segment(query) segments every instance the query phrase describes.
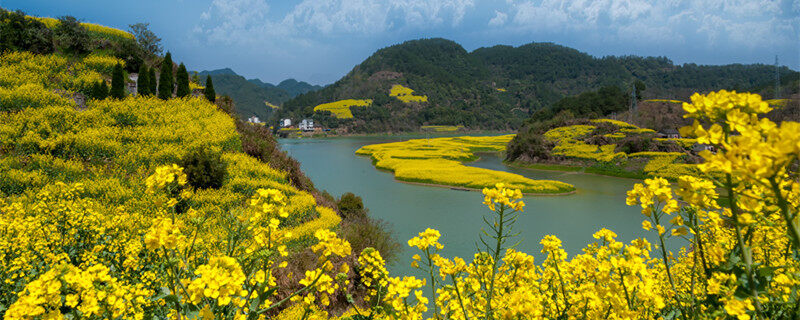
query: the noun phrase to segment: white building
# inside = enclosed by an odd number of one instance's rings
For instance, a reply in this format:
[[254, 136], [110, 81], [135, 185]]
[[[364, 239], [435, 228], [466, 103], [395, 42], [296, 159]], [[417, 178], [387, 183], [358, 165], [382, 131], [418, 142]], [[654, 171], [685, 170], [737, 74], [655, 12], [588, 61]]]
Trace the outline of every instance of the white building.
[[260, 119], [256, 116], [251, 116], [247, 121], [254, 124], [259, 124], [261, 123]]
[[292, 123], [291, 119], [285, 118], [287, 119], [281, 119], [279, 125], [280, 123], [280, 127], [285, 128], [291, 127]]
[[312, 119], [303, 119], [300, 123], [298, 128], [304, 131], [313, 131], [314, 129], [314, 123]]

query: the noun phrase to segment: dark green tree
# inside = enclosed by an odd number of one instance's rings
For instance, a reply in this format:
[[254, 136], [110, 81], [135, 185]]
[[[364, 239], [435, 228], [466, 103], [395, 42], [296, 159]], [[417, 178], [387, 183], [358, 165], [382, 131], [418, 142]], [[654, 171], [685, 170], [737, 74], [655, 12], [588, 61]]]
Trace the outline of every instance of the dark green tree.
[[109, 88], [105, 80], [100, 80], [96, 97], [96, 99], [102, 100], [107, 98], [109, 94]]
[[88, 95], [89, 97], [94, 99], [98, 99], [99, 95], [100, 86], [100, 82], [99, 81], [93, 83], [90, 91]]
[[112, 98], [117, 99], [123, 99], [125, 96], [125, 89], [126, 83], [123, 68], [121, 64], [117, 63], [113, 70], [112, 77], [112, 82], [110, 94]]
[[337, 203], [340, 215], [344, 218], [348, 219], [365, 218], [367, 214], [367, 210], [365, 208], [363, 204], [362, 198], [350, 192], [347, 192], [341, 196]]
[[149, 81], [148, 86], [149, 84], [149, 94], [152, 95], [156, 95], [157, 91], [157, 84], [158, 84], [155, 71], [155, 67], [151, 68], [147, 68], [149, 69], [149, 73], [148, 77]]
[[197, 189], [204, 189], [209, 188], [216, 189], [221, 187], [227, 175], [227, 164], [222, 160], [220, 152], [215, 152], [205, 147], [199, 147], [188, 152], [180, 161], [179, 165], [184, 168], [184, 172], [187, 176], [187, 183]]
[[174, 84], [173, 75], [173, 65], [171, 56], [171, 52], [167, 52], [163, 60], [162, 60], [160, 73], [158, 87], [158, 98], [165, 100], [170, 99], [172, 96]]
[[176, 97], [185, 97], [190, 94], [189, 81], [189, 76], [185, 66], [182, 62], [177, 69], [176, 76], [176, 82], [177, 86]]
[[641, 100], [642, 98], [642, 91], [646, 90], [646, 86], [644, 82], [640, 80], [637, 79], [634, 83], [634, 85], [636, 92], [636, 96], [637, 100]]
[[137, 82], [137, 90], [139, 96], [144, 96], [150, 95], [150, 80], [149, 76], [150, 72], [148, 67], [143, 63], [139, 70]]
[[214, 102], [216, 101], [216, 94], [214, 89], [211, 75], [207, 75], [206, 83], [204, 92], [205, 96], [209, 101]]
[[42, 54], [51, 53], [53, 50], [53, 32], [38, 20], [27, 18], [23, 11], [8, 11], [0, 8], [0, 53], [9, 50], [26, 50]]
[[59, 19], [59, 25], [54, 29], [56, 44], [62, 50], [70, 53], [81, 54], [87, 53], [90, 49], [90, 37], [88, 32], [74, 16], [65, 16], [60, 18]]

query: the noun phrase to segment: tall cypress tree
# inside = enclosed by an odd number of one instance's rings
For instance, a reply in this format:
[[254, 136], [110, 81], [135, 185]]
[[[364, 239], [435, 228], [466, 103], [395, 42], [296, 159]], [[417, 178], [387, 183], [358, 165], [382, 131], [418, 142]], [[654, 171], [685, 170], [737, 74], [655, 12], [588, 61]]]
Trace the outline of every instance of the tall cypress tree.
[[167, 52], [162, 62], [161, 67], [159, 79], [158, 90], [158, 98], [165, 100], [170, 99], [172, 96], [174, 84], [173, 75], [173, 65], [170, 52]]
[[89, 96], [93, 99], [99, 99], [100, 93], [99, 94], [100, 88], [100, 81], [96, 82], [94, 82], [91, 88], [91, 90]]
[[137, 82], [137, 94], [140, 96], [146, 96], [150, 94], [149, 73], [149, 69], [144, 63], [140, 66]]
[[125, 96], [125, 87], [126, 83], [123, 70], [121, 64], [117, 63], [113, 70], [112, 77], [112, 84], [110, 94], [112, 98], [119, 99], [123, 99]]
[[149, 86], [149, 94], [152, 95], [156, 95], [157, 91], [157, 83], [158, 79], [156, 78], [155, 67], [151, 68], [148, 68], [149, 72], [148, 78], [149, 82], [148, 84]]
[[98, 99], [101, 99], [99, 100], [105, 99], [108, 97], [109, 93], [109, 88], [105, 80], [101, 80], [100, 83], [97, 100]]
[[207, 99], [212, 102], [215, 102], [216, 98], [216, 94], [214, 89], [211, 75], [207, 75], [207, 77], [204, 92], [206, 99]]
[[185, 66], [182, 62], [178, 68], [176, 75], [177, 92], [176, 93], [177, 97], [185, 97], [190, 94], [189, 81], [189, 76]]

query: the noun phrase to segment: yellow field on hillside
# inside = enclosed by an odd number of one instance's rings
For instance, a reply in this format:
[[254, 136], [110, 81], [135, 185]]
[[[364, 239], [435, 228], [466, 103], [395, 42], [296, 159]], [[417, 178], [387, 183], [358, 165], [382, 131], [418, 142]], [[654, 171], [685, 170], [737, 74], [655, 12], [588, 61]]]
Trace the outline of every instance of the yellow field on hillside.
[[[104, 26], [102, 25], [82, 22], [81, 25], [89, 31], [98, 35], [110, 37], [116, 37], [128, 39], [134, 39], [135, 37], [130, 33], [122, 30]], [[57, 27], [61, 23], [58, 19], [46, 17], [32, 17], [35, 19], [40, 21], [45, 24], [49, 28], [53, 28]]]
[[[615, 152], [617, 144], [613, 143], [599, 145], [586, 143], [584, 139], [598, 127], [591, 125], [573, 125], [551, 129], [544, 134], [545, 138], [557, 144], [552, 150], [552, 154], [569, 158], [581, 159], [609, 163], [623, 163], [629, 159], [638, 158], [644, 158], [649, 159], [643, 170], [644, 175], [659, 176], [676, 180], [679, 176], [697, 174], [697, 165], [678, 162], [687, 154], [672, 152], [643, 152], [627, 154], [623, 152]], [[609, 119], [597, 119], [590, 122], [595, 123], [608, 123], [617, 127], [616, 131], [603, 136], [612, 139], [612, 142], [631, 136], [654, 133], [652, 129], [638, 127], [622, 121]], [[652, 138], [657, 141], [673, 141], [683, 148], [689, 149], [696, 143], [697, 139], [670, 139]]]
[[396, 84], [391, 87], [390, 96], [395, 97], [401, 101], [405, 103], [409, 103], [413, 102], [422, 103], [428, 101], [428, 97], [424, 95], [422, 96], [413, 95], [414, 91], [413, 89]]
[[[108, 58], [71, 61], [58, 56], [12, 52], [0, 55], [0, 153], [0, 236], [0, 279], [0, 301], [8, 306], [26, 293], [25, 288], [47, 272], [54, 273], [69, 265], [70, 271], [85, 274], [97, 269], [114, 278], [97, 287], [97, 293], [112, 298], [120, 292], [136, 299], [115, 305], [113, 311], [120, 319], [141, 317], [142, 308], [162, 308], [150, 299], [172, 282], [165, 268], [170, 268], [164, 255], [191, 252], [191, 256], [180, 265], [195, 268], [212, 257], [229, 256], [238, 259], [252, 259], [254, 253], [285, 251], [290, 241], [307, 241], [317, 230], [335, 227], [341, 220], [333, 210], [318, 206], [313, 195], [292, 186], [286, 174], [244, 153], [233, 119], [203, 97], [163, 100], [152, 97], [129, 97], [124, 99], [89, 100], [85, 109], [79, 109], [70, 97], [73, 91], [80, 88], [75, 79], [95, 76], [102, 80], [107, 66], [118, 62]], [[175, 166], [191, 149], [203, 146], [219, 153], [226, 166], [227, 176], [220, 188], [196, 189], [187, 185], [183, 169]], [[7, 318], [22, 311], [24, 303], [8, 309]], [[261, 204], [265, 197], [278, 202]], [[98, 298], [98, 303], [107, 304], [106, 298]]]
[[333, 102], [317, 105], [314, 109], [314, 111], [329, 111], [333, 113], [337, 118], [344, 119], [352, 118], [353, 116], [350, 109], [351, 106], [369, 106], [373, 103], [371, 99], [356, 100], [358, 99], [346, 99]]

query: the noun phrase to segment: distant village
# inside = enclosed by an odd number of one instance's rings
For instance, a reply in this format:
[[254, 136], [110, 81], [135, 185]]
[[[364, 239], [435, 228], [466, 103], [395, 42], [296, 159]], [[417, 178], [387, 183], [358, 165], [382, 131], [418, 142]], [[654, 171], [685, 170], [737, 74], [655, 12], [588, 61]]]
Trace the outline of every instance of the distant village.
[[[295, 124], [292, 120], [293, 119], [286, 118], [280, 119], [278, 123], [277, 134], [282, 137], [295, 136], [311, 136], [323, 134], [331, 132], [331, 129], [325, 129], [321, 126], [315, 125], [314, 119], [303, 119], [298, 123]], [[247, 119], [248, 123], [255, 125], [267, 125], [258, 116], [252, 116]], [[269, 127], [273, 129], [275, 128]]]

